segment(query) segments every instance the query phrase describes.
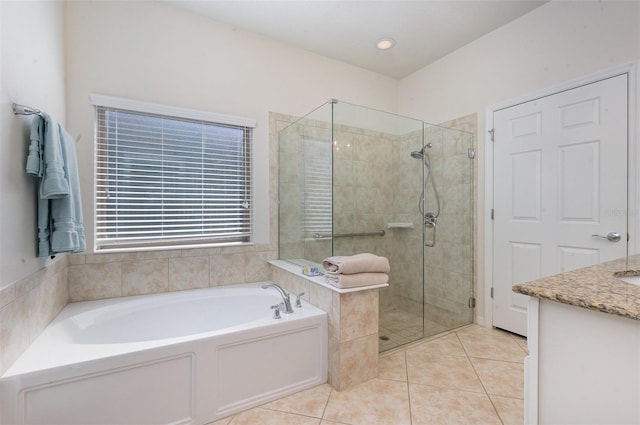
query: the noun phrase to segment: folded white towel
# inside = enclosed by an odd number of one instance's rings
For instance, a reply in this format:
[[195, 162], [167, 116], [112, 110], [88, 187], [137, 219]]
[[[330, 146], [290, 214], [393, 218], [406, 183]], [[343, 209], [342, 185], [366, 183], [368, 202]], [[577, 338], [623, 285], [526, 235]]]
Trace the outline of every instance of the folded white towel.
[[339, 288], [349, 288], [363, 286], [376, 285], [388, 283], [389, 279], [388, 275], [384, 273], [362, 273], [346, 275], [345, 274], [325, 273], [325, 277], [328, 283]]
[[387, 258], [368, 253], [363, 253], [350, 256], [336, 256], [325, 258], [322, 264], [325, 271], [333, 273], [339, 273], [347, 275], [362, 273], [389, 273], [390, 269], [389, 262]]

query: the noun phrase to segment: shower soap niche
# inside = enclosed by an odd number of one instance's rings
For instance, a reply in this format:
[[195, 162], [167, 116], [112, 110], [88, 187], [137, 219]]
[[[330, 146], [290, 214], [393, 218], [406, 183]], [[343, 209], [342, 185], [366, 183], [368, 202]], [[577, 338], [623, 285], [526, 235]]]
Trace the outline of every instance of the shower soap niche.
[[388, 223], [387, 226], [389, 228], [413, 228], [414, 226], [414, 224], [410, 222], [409, 223], [405, 222], [396, 222], [392, 223]]

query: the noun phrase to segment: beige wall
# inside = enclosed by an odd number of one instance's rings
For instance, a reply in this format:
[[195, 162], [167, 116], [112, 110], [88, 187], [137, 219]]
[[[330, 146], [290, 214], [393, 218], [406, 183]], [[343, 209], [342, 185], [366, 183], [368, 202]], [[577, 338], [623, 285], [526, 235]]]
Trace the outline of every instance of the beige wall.
[[44, 267], [49, 261], [36, 258], [37, 249], [36, 238], [36, 179], [28, 176], [25, 172], [31, 117], [13, 115], [10, 104], [14, 102], [45, 110], [61, 123], [65, 124], [65, 53], [64, 49], [65, 29], [65, 2], [2, 2], [0, 4], [1, 16], [1, 56], [0, 155], [0, 287], [17, 281]]
[[68, 6], [67, 25], [68, 129], [83, 141], [79, 148], [80, 173], [84, 176], [82, 186], [86, 223], [87, 247], [93, 247], [92, 199], [93, 187], [93, 109], [89, 100], [90, 93], [110, 95], [228, 114], [256, 118], [258, 123], [254, 135], [254, 184], [255, 204], [254, 215], [256, 243], [269, 243], [269, 221], [268, 112], [273, 111], [302, 116], [332, 97], [391, 111], [397, 110], [397, 80], [303, 51], [211, 20], [160, 2], [70, 2]]
[[485, 212], [488, 208], [483, 195], [485, 166], [483, 160], [486, 139], [485, 110], [489, 105], [523, 95], [614, 66], [638, 61], [640, 57], [640, 1], [552, 1], [456, 51], [400, 81], [399, 86], [399, 113], [438, 123], [472, 113], [478, 113], [478, 185], [479, 189], [478, 208], [478, 300], [477, 319], [484, 322], [484, 262]]

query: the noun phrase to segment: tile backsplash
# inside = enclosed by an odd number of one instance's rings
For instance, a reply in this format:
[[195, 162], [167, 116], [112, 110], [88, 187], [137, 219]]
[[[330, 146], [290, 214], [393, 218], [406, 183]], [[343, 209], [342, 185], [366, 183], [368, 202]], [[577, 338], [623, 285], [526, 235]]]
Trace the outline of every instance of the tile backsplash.
[[0, 289], [0, 374], [4, 373], [11, 365], [62, 309], [68, 303], [69, 295], [66, 276], [68, 255], [60, 255], [57, 259], [35, 273], [19, 281], [6, 286]]
[[140, 252], [122, 254], [88, 254], [72, 256], [68, 268], [69, 298], [71, 302], [190, 289], [254, 282], [269, 280], [269, 270], [267, 260], [277, 259], [277, 251], [269, 245], [247, 245], [243, 246]]

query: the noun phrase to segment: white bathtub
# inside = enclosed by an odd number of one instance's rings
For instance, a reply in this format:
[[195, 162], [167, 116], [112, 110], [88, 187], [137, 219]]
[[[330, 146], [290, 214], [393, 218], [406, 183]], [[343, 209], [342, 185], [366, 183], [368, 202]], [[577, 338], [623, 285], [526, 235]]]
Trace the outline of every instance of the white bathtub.
[[274, 289], [262, 289], [258, 286], [212, 288], [69, 304], [0, 379], [0, 424], [202, 424], [327, 381], [327, 314], [308, 303], [276, 321], [270, 306], [282, 302], [280, 295]]

